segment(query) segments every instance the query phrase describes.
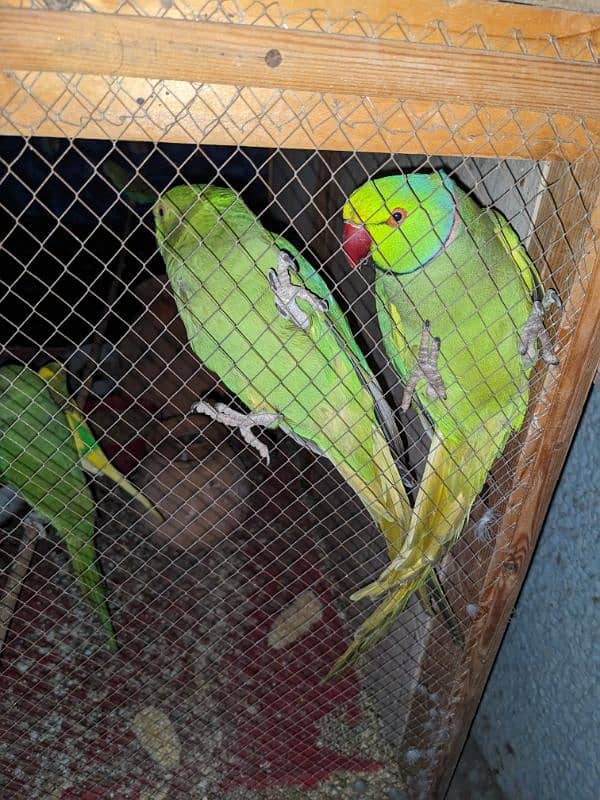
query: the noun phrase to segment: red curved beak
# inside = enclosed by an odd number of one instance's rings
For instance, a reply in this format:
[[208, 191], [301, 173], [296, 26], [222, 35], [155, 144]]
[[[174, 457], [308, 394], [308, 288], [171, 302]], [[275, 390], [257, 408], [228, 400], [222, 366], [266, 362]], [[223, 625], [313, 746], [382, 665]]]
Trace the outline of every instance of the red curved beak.
[[371, 248], [372, 241], [371, 237], [364, 227], [348, 221], [345, 221], [343, 228], [343, 247], [348, 263], [351, 268], [356, 268], [365, 257], [368, 256]]

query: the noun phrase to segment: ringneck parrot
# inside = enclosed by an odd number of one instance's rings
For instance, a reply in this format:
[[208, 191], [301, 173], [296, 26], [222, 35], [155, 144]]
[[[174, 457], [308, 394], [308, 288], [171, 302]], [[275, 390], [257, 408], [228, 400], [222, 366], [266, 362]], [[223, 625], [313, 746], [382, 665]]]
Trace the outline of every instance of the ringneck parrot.
[[356, 633], [354, 642], [331, 672], [344, 668], [385, 635], [411, 595], [429, 577], [447, 548], [460, 536], [472, 506], [494, 462], [503, 451], [509, 436], [522, 426], [529, 400], [529, 376], [538, 353], [537, 338], [545, 361], [556, 363], [542, 317], [549, 302], [557, 302], [556, 292], [544, 294], [540, 276], [514, 230], [499, 212], [482, 207], [442, 171], [429, 174], [395, 175], [369, 181], [352, 193], [343, 209], [345, 253], [350, 266], [355, 267], [370, 256], [375, 267], [375, 290], [378, 320], [386, 353], [405, 385], [404, 409], [416, 398], [432, 425], [432, 440], [406, 537], [398, 554], [375, 582], [354, 594], [353, 598], [387, 596]]
[[116, 639], [105, 597], [102, 575], [97, 564], [93, 538], [95, 522], [95, 503], [80, 465], [80, 458], [63, 414], [51, 396], [46, 383], [30, 368], [13, 365], [0, 367], [0, 480], [16, 489], [40, 519], [54, 528], [63, 541], [69, 554], [73, 571], [85, 596], [96, 612], [106, 632], [110, 649], [116, 650]]
[[115, 468], [107, 458], [96, 440], [81, 411], [69, 395], [66, 374], [63, 367], [58, 362], [49, 362], [40, 369], [38, 375], [47, 382], [51, 394], [56, 403], [62, 408], [68, 426], [72, 433], [75, 444], [80, 457], [80, 464], [84, 471], [92, 475], [103, 474], [111, 480], [140, 504], [145, 510], [149, 512], [157, 523], [163, 523], [163, 518], [148, 499]]
[[268, 449], [252, 434], [252, 426], [279, 427], [297, 441], [329, 459], [356, 493], [386, 538], [390, 556], [398, 552], [405, 535], [411, 509], [388, 440], [396, 435], [394, 418], [341, 310], [318, 273], [288, 241], [269, 232], [232, 190], [210, 186], [176, 186], [159, 199], [154, 209], [157, 240], [192, 349], [204, 365], [218, 375], [251, 412], [247, 416], [218, 403], [214, 409], [202, 401], [194, 408], [237, 429], [268, 460]]

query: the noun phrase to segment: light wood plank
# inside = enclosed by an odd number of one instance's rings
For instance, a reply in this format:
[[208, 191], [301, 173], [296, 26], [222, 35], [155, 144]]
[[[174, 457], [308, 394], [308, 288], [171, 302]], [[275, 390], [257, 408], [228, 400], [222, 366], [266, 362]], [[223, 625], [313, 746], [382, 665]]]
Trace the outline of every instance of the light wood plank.
[[559, 61], [555, 59], [501, 54], [400, 41], [233, 24], [146, 18], [105, 14], [88, 15], [84, 24], [80, 13], [0, 9], [0, 62], [8, 69], [117, 75], [248, 86], [420, 100], [447, 101], [559, 112], [596, 117], [600, 116], [600, 72], [597, 65]]
[[348, 151], [422, 153], [456, 156], [469, 155], [494, 158], [553, 159], [575, 159], [590, 153], [594, 141], [600, 141], [600, 121], [583, 121], [566, 115], [552, 115], [530, 111], [514, 112], [501, 108], [474, 109], [469, 105], [413, 101], [399, 102], [385, 99], [303, 93], [261, 89], [246, 89], [134, 78], [113, 79], [107, 76], [69, 76], [52, 73], [0, 74], [0, 135], [23, 135], [133, 140]]
[[[136, 0], [135, 4], [124, 4], [119, 0], [88, 0], [85, 6], [77, 9], [104, 13], [207, 20], [251, 24], [317, 31], [420, 41], [481, 49], [496, 49], [506, 52], [532, 54], [595, 61], [589, 43], [598, 48], [600, 41], [600, 19], [595, 15], [550, 8], [534, 8], [528, 5], [482, 0], [433, 0], [400, 5], [392, 0], [372, 0], [365, 11], [361, 11], [355, 0], [321, 0], [312, 6], [307, 0], [239, 0], [235, 3], [216, 3], [209, 0], [194, 0], [185, 4], [166, 4], [161, 0]], [[24, 0], [4, 0], [3, 6], [23, 8]], [[30, 0], [31, 8], [39, 8], [38, 0]]]

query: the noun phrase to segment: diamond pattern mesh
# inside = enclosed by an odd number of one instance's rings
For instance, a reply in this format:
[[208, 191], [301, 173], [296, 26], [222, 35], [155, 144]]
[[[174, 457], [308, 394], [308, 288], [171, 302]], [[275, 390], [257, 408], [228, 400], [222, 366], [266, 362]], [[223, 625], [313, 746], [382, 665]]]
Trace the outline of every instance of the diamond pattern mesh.
[[[599, 243], [588, 235], [598, 183], [598, 155], [585, 122], [559, 120], [549, 113], [365, 98], [140, 79], [41, 73], [8, 73], [0, 122], [1, 367], [19, 363], [35, 371], [52, 359], [66, 366], [71, 394], [111, 463], [154, 503], [164, 518], [157, 524], [138, 502], [103, 475], [87, 476], [94, 500], [94, 541], [119, 650], [112, 654], [97, 614], [82, 594], [63, 540], [48, 519], [32, 516], [4, 466], [0, 494], [0, 559], [3, 570], [0, 670], [4, 687], [0, 763], [2, 798], [241, 798], [425, 797], [461, 717], [461, 693], [470, 676], [469, 655], [493, 610], [481, 603], [491, 579], [519, 569], [513, 532], [526, 506], [531, 467], [559, 372], [538, 364], [530, 378], [531, 396], [526, 423], [497, 458], [460, 538], [438, 564], [438, 574], [465, 638], [458, 646], [442, 614], [429, 612], [415, 595], [385, 638], [352, 670], [328, 684], [321, 681], [378, 601], [350, 602], [350, 594], [379, 575], [389, 561], [383, 535], [330, 458], [289, 430], [253, 429], [270, 456], [269, 463], [235, 431], [189, 409], [197, 399], [247, 412], [227, 376], [209, 371], [191, 349], [156, 240], [152, 206], [172, 186], [204, 184], [232, 188], [267, 229], [287, 238], [318, 271], [345, 312], [357, 342], [394, 413], [401, 434], [393, 449], [399, 474], [414, 504], [435, 424], [416, 407], [400, 413], [404, 385], [384, 348], [375, 308], [373, 264], [350, 271], [342, 249], [342, 208], [351, 192], [374, 176], [443, 170], [480, 204], [502, 212], [536, 263], [546, 287], [557, 287], [564, 307], [549, 311], [545, 324], [559, 356], [566, 352], [590, 278], [590, 259]], [[440, 23], [410, 26], [396, 14], [375, 25], [363, 14], [332, 16], [320, 11], [281, 11], [276, 4], [207, 3], [199, 10], [171, 0], [153, 5], [106, 4], [96, 10], [275, 26], [535, 55], [586, 63], [596, 56], [577, 39], [526, 39], [487, 32], [475, 24], [459, 36]], [[70, 10], [95, 10], [77, 2]]]

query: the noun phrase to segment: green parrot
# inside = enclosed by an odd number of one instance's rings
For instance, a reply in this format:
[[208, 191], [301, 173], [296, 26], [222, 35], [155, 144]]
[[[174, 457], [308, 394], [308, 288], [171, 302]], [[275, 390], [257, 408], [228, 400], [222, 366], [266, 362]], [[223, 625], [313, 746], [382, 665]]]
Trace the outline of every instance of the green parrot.
[[246, 415], [219, 403], [214, 408], [201, 400], [193, 409], [236, 429], [268, 461], [268, 448], [252, 433], [253, 426], [278, 427], [302, 444], [330, 460], [358, 496], [385, 537], [391, 557], [398, 553], [406, 532], [411, 510], [389, 442], [397, 435], [394, 418], [342, 312], [321, 277], [288, 241], [267, 231], [237, 195], [227, 188], [200, 185], [173, 187], [154, 206], [157, 239], [191, 347], [204, 365], [218, 375], [251, 411]]
[[332, 675], [349, 665], [385, 635], [413, 592], [428, 580], [447, 548], [458, 539], [494, 462], [503, 451], [510, 435], [521, 428], [529, 402], [529, 374], [537, 358], [539, 338], [542, 356], [548, 363], [557, 364], [543, 320], [545, 308], [559, 299], [553, 290], [545, 294], [537, 271], [513, 229], [498, 211], [482, 208], [442, 171], [429, 174], [396, 175], [370, 181], [353, 192], [344, 208], [344, 251], [352, 268], [370, 256], [375, 266], [375, 289], [378, 319], [386, 352], [406, 387], [402, 407], [407, 410], [415, 394], [432, 427], [432, 440], [406, 537], [397, 555], [374, 583], [353, 594], [353, 598], [387, 596], [356, 632], [354, 642], [332, 669]]
[[76, 448], [80, 456], [80, 464], [84, 471], [92, 475], [103, 474], [139, 503], [152, 517], [156, 523], [160, 524], [164, 521], [162, 516], [147, 498], [112, 465], [102, 450], [79, 408], [69, 395], [66, 372], [58, 362], [49, 362], [39, 369], [38, 373], [47, 383], [52, 397], [63, 411], [67, 423], [72, 433]]
[[98, 615], [106, 632], [111, 650], [116, 650], [117, 644], [104, 592], [102, 575], [97, 564], [93, 539], [95, 519], [95, 504], [80, 465], [79, 455], [63, 414], [52, 398], [45, 381], [31, 369], [15, 365], [7, 365], [0, 368], [0, 480], [16, 489], [43, 522], [53, 526], [64, 542], [70, 557], [73, 571], [84, 594]]

